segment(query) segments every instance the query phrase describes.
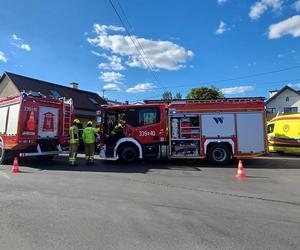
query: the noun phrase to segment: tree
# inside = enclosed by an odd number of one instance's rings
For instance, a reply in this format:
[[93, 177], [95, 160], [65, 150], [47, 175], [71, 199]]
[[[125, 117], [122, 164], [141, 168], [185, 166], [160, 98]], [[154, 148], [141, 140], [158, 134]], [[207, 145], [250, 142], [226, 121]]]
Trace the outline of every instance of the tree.
[[224, 98], [224, 96], [222, 92], [218, 90], [215, 86], [211, 86], [210, 88], [205, 87], [195, 88], [191, 89], [187, 96], [187, 99], [196, 99], [200, 100], [203, 99], [211, 99]]
[[175, 96], [175, 99], [179, 99], [177, 100], [182, 99], [182, 94], [179, 92], [177, 92]]
[[169, 91], [167, 91], [163, 93], [162, 98], [164, 100], [172, 100], [172, 93]]

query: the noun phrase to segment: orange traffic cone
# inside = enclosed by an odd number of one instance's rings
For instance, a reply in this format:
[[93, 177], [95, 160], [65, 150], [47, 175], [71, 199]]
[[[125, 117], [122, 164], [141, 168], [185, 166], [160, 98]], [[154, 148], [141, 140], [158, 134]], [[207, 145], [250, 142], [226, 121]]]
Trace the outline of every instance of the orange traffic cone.
[[246, 178], [246, 176], [242, 162], [242, 160], [239, 160], [238, 168], [237, 173], [235, 176], [235, 178], [242, 179]]
[[14, 158], [13, 167], [10, 172], [12, 173], [16, 173], [20, 172], [19, 168], [18, 159], [17, 157]]

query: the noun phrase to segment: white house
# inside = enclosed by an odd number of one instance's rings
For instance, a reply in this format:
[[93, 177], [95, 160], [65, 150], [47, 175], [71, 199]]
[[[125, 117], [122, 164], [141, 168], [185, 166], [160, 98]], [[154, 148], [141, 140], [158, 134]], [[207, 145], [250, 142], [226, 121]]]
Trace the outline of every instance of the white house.
[[300, 91], [296, 91], [296, 90], [288, 86], [286, 86], [279, 90], [269, 91], [270, 95], [269, 99], [266, 101], [266, 105], [268, 116], [269, 119], [273, 117], [277, 114], [286, 114], [299, 113], [300, 111]]

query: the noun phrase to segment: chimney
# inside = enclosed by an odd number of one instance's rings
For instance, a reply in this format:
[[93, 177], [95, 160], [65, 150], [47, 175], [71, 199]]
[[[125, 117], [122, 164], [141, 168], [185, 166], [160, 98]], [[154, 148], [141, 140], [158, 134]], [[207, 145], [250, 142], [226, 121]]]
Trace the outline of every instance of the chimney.
[[69, 87], [73, 89], [78, 89], [78, 85], [80, 84], [73, 82], [69, 84]]
[[276, 94], [278, 93], [278, 90], [272, 90], [270, 91], [269, 92], [269, 98], [271, 98]]

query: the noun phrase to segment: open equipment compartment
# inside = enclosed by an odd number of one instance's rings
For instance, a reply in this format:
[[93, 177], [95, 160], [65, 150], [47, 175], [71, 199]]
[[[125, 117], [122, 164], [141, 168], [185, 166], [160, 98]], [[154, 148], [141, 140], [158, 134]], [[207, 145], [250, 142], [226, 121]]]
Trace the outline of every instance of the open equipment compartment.
[[200, 137], [201, 132], [200, 125], [200, 114], [190, 114], [172, 113], [171, 111], [170, 116], [170, 148], [171, 148], [170, 153], [170, 157], [173, 158], [179, 157], [180, 158], [200, 158], [200, 141], [201, 135]]

